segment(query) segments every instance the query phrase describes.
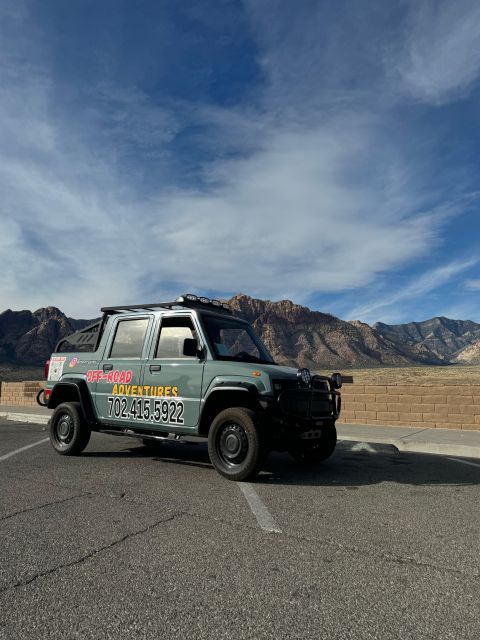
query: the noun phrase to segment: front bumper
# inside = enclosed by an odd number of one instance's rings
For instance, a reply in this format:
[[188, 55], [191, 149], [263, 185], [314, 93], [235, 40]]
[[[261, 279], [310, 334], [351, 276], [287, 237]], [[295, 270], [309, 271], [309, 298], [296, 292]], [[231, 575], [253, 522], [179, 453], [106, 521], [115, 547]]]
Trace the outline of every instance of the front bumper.
[[338, 419], [341, 409], [341, 395], [334, 387], [330, 378], [316, 375], [310, 388], [300, 387], [297, 381], [274, 381], [274, 387], [276, 391], [274, 402], [274, 410], [279, 418], [289, 423], [304, 427], [309, 427], [333, 422]]
[[277, 402], [281, 413], [290, 418], [304, 421], [315, 422], [322, 420], [335, 420], [339, 417], [341, 409], [341, 397], [339, 392], [335, 391], [319, 391], [311, 389], [303, 389], [293, 390], [285, 390], [279, 394]]

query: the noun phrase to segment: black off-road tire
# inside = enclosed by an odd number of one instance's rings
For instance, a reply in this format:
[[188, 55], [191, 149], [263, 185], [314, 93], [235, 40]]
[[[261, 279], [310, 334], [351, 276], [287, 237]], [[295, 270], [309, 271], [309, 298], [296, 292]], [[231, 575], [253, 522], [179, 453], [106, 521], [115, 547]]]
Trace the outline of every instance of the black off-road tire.
[[332, 426], [323, 430], [321, 438], [313, 440], [299, 440], [289, 447], [289, 453], [294, 460], [301, 464], [308, 465], [314, 465], [322, 462], [331, 456], [335, 449], [337, 441], [337, 434], [336, 427]]
[[50, 441], [56, 452], [62, 455], [78, 455], [84, 450], [90, 440], [91, 430], [84, 418], [82, 409], [80, 403], [74, 402], [67, 402], [61, 404], [55, 409], [50, 421]]
[[266, 447], [259, 429], [257, 417], [254, 411], [241, 407], [234, 407], [222, 411], [215, 418], [211, 426], [208, 437], [208, 448], [210, 459], [216, 471], [226, 478], [236, 481], [244, 481], [252, 478], [257, 474], [265, 460], [267, 451]]

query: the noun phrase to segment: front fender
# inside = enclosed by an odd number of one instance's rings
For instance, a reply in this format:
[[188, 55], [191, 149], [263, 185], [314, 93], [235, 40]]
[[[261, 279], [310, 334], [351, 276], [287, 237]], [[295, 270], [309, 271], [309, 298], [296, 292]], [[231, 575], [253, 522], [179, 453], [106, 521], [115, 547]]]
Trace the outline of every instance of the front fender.
[[259, 393], [258, 387], [250, 380], [246, 380], [239, 377], [235, 377], [229, 378], [225, 376], [218, 376], [213, 378], [204, 395], [204, 403], [212, 393], [220, 391], [237, 391], [249, 393], [256, 397]]

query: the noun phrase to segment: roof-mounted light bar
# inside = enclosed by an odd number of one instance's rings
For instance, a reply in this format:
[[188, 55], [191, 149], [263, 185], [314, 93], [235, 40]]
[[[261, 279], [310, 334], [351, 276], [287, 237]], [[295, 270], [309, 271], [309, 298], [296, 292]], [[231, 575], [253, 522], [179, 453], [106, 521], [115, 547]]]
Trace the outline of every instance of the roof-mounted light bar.
[[143, 312], [152, 310], [157, 308], [172, 309], [180, 307], [207, 307], [212, 308], [220, 312], [227, 312], [232, 315], [230, 307], [225, 303], [218, 300], [212, 300], [206, 297], [200, 297], [193, 294], [184, 294], [172, 302], [155, 303], [131, 305], [120, 305], [112, 307], [104, 307], [100, 310], [105, 314], [109, 314], [118, 312], [133, 311]]
[[176, 302], [190, 302], [199, 303], [203, 305], [213, 306], [219, 308], [230, 310], [229, 305], [218, 300], [202, 296], [200, 297], [193, 294], [185, 294], [176, 298]]

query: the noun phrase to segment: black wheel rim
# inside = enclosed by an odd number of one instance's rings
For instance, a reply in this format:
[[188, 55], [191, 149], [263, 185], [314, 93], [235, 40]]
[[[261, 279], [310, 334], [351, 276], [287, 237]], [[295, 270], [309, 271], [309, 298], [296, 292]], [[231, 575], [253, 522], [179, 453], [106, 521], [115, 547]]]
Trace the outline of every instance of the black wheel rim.
[[74, 435], [74, 425], [73, 418], [69, 414], [65, 413], [60, 415], [56, 422], [54, 426], [53, 432], [53, 436], [56, 444], [60, 447], [66, 447], [71, 441]]
[[217, 451], [223, 463], [230, 467], [236, 466], [242, 463], [246, 458], [248, 451], [248, 438], [242, 426], [234, 422], [230, 422], [225, 424], [218, 434], [217, 443]]

